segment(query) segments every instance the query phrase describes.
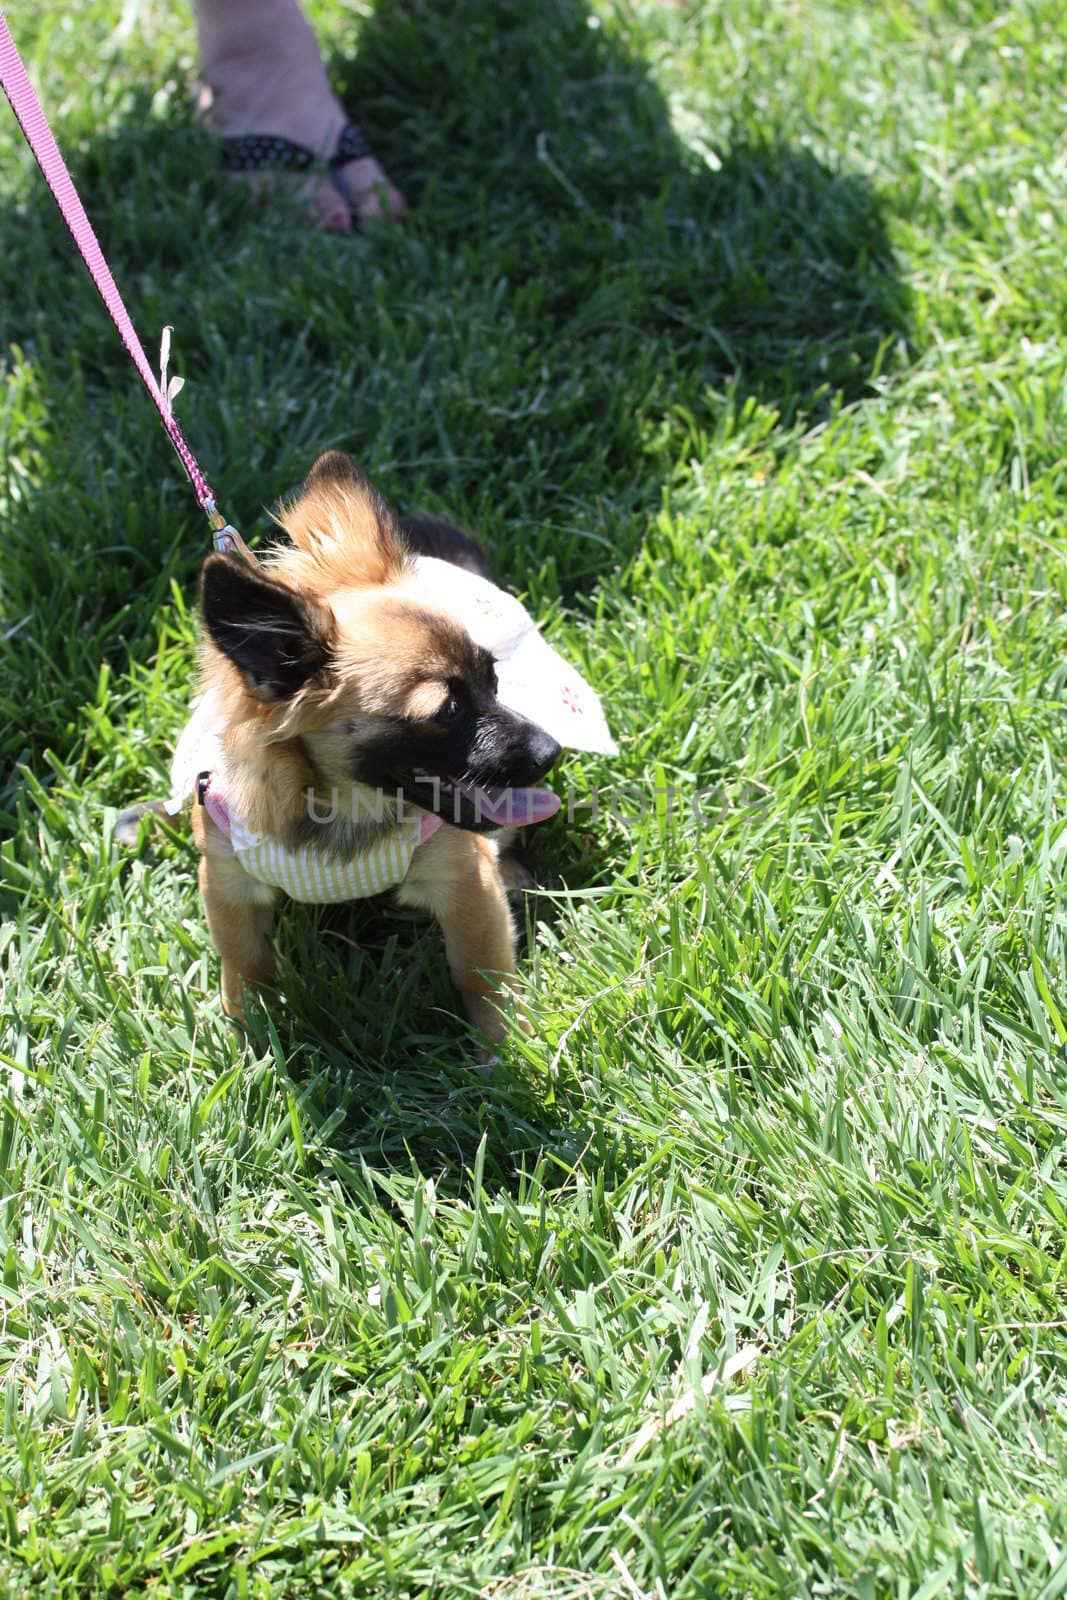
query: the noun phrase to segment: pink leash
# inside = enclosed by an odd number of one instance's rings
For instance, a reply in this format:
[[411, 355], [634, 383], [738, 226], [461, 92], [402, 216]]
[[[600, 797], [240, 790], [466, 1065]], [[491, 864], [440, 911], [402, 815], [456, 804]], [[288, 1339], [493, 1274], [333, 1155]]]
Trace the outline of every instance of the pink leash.
[[0, 12], [0, 81], [31, 150], [113, 322], [160, 415], [164, 427], [188, 475], [198, 503], [213, 525], [216, 548], [225, 553], [236, 552], [254, 559], [238, 532], [218, 513], [211, 488], [188, 445], [151, 368], [56, 143], [43, 110], [26, 73], [2, 12]]

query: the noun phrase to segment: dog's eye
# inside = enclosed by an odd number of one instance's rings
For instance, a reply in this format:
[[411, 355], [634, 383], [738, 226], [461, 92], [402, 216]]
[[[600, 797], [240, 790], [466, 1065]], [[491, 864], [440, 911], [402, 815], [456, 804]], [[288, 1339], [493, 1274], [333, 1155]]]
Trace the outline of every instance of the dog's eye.
[[459, 702], [455, 695], [450, 695], [444, 704], [435, 714], [433, 720], [441, 725], [449, 725], [459, 716], [460, 708]]

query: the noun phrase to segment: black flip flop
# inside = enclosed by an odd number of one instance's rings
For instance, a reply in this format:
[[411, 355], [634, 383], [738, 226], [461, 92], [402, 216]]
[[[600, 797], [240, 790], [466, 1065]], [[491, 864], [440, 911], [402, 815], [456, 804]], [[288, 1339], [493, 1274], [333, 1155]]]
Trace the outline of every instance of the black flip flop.
[[[223, 137], [220, 142], [222, 164], [229, 172], [272, 171], [304, 172], [319, 163], [314, 150], [279, 135], [250, 133], [241, 136]], [[332, 181], [353, 210], [362, 193], [354, 195], [341, 170], [350, 162], [374, 156], [365, 134], [356, 123], [350, 121], [342, 128], [333, 154], [324, 164]]]

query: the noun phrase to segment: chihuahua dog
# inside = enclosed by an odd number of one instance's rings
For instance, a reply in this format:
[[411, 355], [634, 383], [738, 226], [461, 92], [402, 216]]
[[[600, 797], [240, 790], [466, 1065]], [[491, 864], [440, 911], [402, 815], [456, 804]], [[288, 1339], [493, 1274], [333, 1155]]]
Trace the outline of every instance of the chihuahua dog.
[[[317, 459], [299, 494], [278, 514], [287, 540], [258, 561], [214, 553], [204, 562], [200, 587], [204, 632], [201, 686], [210, 698], [225, 773], [201, 776], [193, 826], [206, 919], [219, 956], [224, 1009], [240, 1018], [247, 984], [270, 983], [275, 975], [270, 933], [281, 874], [262, 869], [265, 848], [292, 864], [314, 885], [353, 863], [392, 862], [383, 879], [397, 888], [400, 902], [429, 910], [442, 925], [449, 968], [474, 1026], [495, 1042], [505, 1030], [499, 1001], [515, 970], [515, 936], [491, 820], [475, 802], [476, 792], [516, 791], [539, 782], [561, 753], [556, 739], [499, 702], [493, 657], [450, 614], [404, 594], [414, 556], [431, 555], [485, 575], [484, 557], [471, 539], [443, 522], [398, 519], [348, 456], [332, 450]], [[383, 873], [375, 869], [365, 893], [382, 887]]]

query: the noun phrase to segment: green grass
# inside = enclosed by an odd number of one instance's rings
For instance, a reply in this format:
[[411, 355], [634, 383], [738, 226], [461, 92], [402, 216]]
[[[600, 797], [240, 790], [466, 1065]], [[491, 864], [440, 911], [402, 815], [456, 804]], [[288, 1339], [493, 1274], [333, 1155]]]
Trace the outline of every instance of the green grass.
[[[310, 1596], [838, 1598], [1067, 1595], [1066, 823], [1067, 570], [1060, 527], [1067, 476], [1067, 196], [1062, 9], [1054, 0], [695, 5], [485, 0], [313, 7], [334, 70], [413, 205], [408, 227], [354, 240], [313, 238], [224, 188], [187, 105], [195, 58], [191, 15], [167, 4], [48, 3], [7, 12], [148, 347], [174, 322], [181, 419], [228, 512], [251, 537], [321, 447], [349, 447], [397, 502], [448, 512], [483, 531], [496, 565], [602, 690], [623, 749], [617, 762], [571, 758], [559, 776], [579, 790], [625, 784], [626, 802], [541, 829], [523, 968], [538, 1032], [478, 1069], [432, 926], [372, 907], [288, 910], [280, 930], [282, 994], [239, 1035], [224, 1023], [185, 837], [125, 855], [109, 840], [116, 807], [161, 788], [193, 671], [195, 575], [207, 535], [167, 444], [10, 123], [0, 120], [2, 441], [3, 1095], [0, 1101], [0, 1591], [6, 1596]], [[658, 785], [710, 791], [701, 823], [638, 802]], [[759, 1349], [740, 1375], [715, 1376], [746, 1345]]]

